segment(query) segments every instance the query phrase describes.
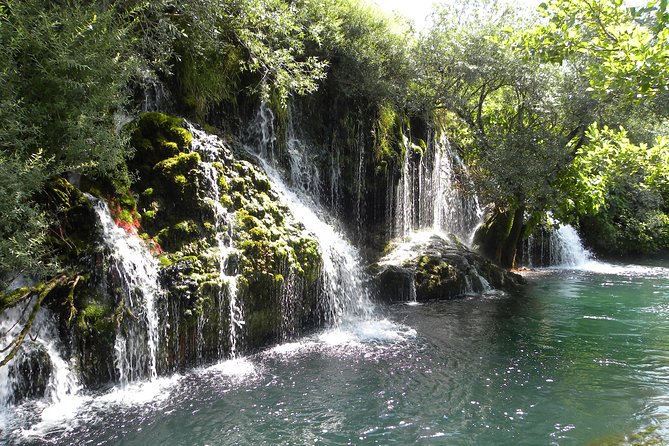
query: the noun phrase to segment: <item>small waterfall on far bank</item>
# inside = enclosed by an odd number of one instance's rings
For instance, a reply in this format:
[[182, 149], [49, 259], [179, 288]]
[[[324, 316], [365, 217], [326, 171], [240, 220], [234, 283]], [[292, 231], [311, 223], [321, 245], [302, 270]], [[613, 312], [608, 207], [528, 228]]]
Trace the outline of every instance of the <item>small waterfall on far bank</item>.
[[577, 268], [585, 265], [594, 260], [593, 254], [585, 248], [581, 239], [578, 233], [574, 227], [570, 225], [562, 225], [548, 231], [542, 230], [535, 234], [531, 235], [528, 239], [524, 241], [522, 252], [522, 264], [529, 267], [556, 267]]
[[250, 133], [254, 146], [247, 149], [258, 158], [271, 182], [284, 203], [318, 242], [323, 262], [322, 269], [324, 293], [323, 304], [326, 320], [337, 327], [351, 317], [369, 319], [375, 310], [365, 284], [368, 280], [361, 267], [361, 259], [359, 253], [332, 222], [332, 218], [318, 203], [318, 190], [312, 176], [318, 174], [317, 168], [309, 157], [309, 147], [290, 128], [288, 138], [289, 145], [288, 150], [291, 183], [289, 186], [279, 171], [278, 157], [275, 152], [275, 140], [273, 120], [267, 117], [274, 117], [264, 102], [260, 107], [255, 123]]
[[116, 225], [105, 201], [88, 196], [93, 203], [101, 227], [106, 254], [109, 264], [107, 283], [108, 291], [114, 292], [119, 291], [116, 315], [118, 322], [114, 347], [115, 353], [114, 361], [120, 384], [124, 385], [141, 378], [157, 378], [157, 355], [160, 339], [158, 335], [159, 321], [156, 309], [156, 303], [163, 293], [158, 281], [158, 262], [139, 238], [130, 235], [123, 229]]
[[560, 225], [559, 228], [551, 233], [550, 252], [550, 259], [551, 265], [571, 267], [576, 267], [584, 264], [592, 259], [592, 253], [584, 248], [582, 241], [575, 228], [570, 225]]

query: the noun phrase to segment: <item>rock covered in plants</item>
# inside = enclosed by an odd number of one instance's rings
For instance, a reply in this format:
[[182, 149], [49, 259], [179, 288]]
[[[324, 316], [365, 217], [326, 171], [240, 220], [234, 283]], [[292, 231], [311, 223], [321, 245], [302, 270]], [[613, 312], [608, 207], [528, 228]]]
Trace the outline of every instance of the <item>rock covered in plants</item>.
[[514, 288], [525, 282], [521, 276], [507, 271], [495, 265], [488, 259], [470, 250], [455, 238], [436, 233], [417, 233], [409, 241], [391, 244], [386, 254], [376, 265], [377, 271], [376, 278], [381, 298], [393, 300], [411, 300], [422, 301], [450, 299], [472, 293], [482, 293], [492, 288], [502, 290]]

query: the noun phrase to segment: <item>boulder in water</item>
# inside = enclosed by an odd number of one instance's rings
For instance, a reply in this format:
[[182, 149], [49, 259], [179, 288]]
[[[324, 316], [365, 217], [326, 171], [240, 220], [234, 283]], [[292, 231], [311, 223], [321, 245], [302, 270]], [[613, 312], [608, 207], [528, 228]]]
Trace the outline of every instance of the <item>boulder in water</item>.
[[516, 287], [525, 282], [521, 276], [507, 271], [495, 265], [488, 259], [470, 250], [455, 238], [437, 233], [418, 233], [412, 235], [408, 241], [393, 246], [389, 253], [378, 262], [377, 285], [382, 299], [389, 301], [403, 301], [412, 300], [421, 301], [450, 299], [473, 293], [480, 293], [494, 289], [504, 290]]

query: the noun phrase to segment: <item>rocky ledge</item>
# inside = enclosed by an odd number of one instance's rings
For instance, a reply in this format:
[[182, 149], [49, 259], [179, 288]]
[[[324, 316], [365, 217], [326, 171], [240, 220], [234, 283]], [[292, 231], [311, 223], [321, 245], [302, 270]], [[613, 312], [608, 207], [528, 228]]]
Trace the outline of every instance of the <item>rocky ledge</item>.
[[491, 290], [507, 290], [516, 288], [525, 283], [525, 279], [519, 275], [502, 269], [486, 258], [472, 251], [454, 237], [444, 234], [423, 232], [414, 234], [406, 241], [391, 244], [384, 255], [375, 266], [375, 275], [380, 297], [384, 300], [393, 302], [402, 301], [425, 301], [450, 299], [469, 294], [481, 293]]

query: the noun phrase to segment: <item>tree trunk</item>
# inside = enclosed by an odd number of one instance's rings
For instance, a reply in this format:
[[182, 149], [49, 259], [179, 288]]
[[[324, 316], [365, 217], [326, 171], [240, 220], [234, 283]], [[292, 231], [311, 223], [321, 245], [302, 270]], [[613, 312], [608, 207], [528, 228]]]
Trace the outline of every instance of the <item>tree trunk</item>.
[[524, 215], [525, 211], [524, 206], [519, 206], [514, 213], [510, 230], [502, 250], [500, 265], [505, 268], [509, 269], [514, 267], [518, 243], [522, 233], [524, 221]]

